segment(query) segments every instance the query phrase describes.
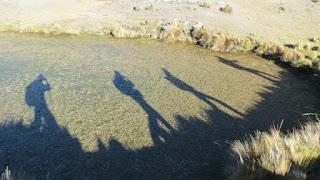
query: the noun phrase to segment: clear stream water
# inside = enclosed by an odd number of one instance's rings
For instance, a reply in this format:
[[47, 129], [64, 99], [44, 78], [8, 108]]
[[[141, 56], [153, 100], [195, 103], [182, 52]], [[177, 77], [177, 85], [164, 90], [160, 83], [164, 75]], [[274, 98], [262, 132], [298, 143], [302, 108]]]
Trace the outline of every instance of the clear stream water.
[[[283, 120], [283, 130], [299, 125], [298, 121], [304, 120], [301, 114], [315, 111], [320, 106], [318, 81], [316, 77], [288, 71], [270, 62], [252, 55], [228, 54], [219, 54], [186, 44], [172, 44], [146, 40], [130, 40], [93, 37], [22, 35], [5, 33], [0, 35], [0, 119], [2, 126], [0, 134], [0, 166], [3, 170], [7, 165], [15, 172], [26, 178], [34, 177], [41, 179], [45, 177], [63, 179], [85, 177], [92, 179], [114, 178], [125, 179], [175, 178], [179, 179], [198, 178], [218, 178], [231, 171], [226, 165], [231, 164], [228, 153], [230, 142], [256, 130], [267, 130], [270, 126], [279, 124]], [[40, 73], [46, 78], [49, 85], [37, 80]]]

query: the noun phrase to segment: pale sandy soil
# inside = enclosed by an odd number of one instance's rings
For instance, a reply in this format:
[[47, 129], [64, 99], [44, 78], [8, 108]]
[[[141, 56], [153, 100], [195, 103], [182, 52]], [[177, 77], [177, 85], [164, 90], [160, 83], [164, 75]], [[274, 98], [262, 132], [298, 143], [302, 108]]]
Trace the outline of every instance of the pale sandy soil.
[[[9, 24], [18, 28], [22, 28], [29, 27], [31, 32], [34, 26], [53, 24], [62, 26], [70, 32], [88, 31], [96, 32], [100, 32], [109, 27], [116, 25], [121, 25], [136, 26], [147, 21], [148, 23], [162, 21], [188, 21], [201, 22], [209, 29], [213, 31], [227, 33], [241, 37], [254, 34], [257, 38], [278, 43], [296, 43], [300, 41], [306, 41], [308, 38], [320, 36], [320, 3], [315, 3], [310, 0], [270, 0], [266, 1], [248, 0], [207, 0], [211, 8], [205, 8], [198, 6], [204, 1], [198, 0], [181, 1], [159, 0], [120, 0], [116, 1], [108, 0], [90, 0], [86, 1], [74, 0], [67, 1], [57, 0], [46, 0], [42, 1], [26, 0], [2, 0], [0, 3], [0, 26]], [[219, 8], [224, 6], [229, 3], [233, 8], [232, 14], [227, 14], [220, 11]], [[144, 9], [150, 5], [154, 6], [148, 10]], [[139, 11], [133, 10], [133, 7], [139, 7]], [[283, 6], [284, 10], [279, 9]]]

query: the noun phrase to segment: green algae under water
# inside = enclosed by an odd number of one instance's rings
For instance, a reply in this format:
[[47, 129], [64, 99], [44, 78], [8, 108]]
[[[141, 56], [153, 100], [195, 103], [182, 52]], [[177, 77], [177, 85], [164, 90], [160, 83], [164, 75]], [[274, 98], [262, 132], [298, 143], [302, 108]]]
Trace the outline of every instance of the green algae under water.
[[[34, 118], [34, 110], [25, 103], [25, 89], [40, 73], [47, 77], [52, 89], [46, 93], [46, 101], [50, 110], [58, 124], [66, 128], [73, 137], [78, 138], [82, 148], [86, 151], [92, 151], [97, 149], [97, 138], [101, 139], [105, 144], [112, 138], [120, 142], [124, 147], [132, 149], [153, 146], [154, 141], [148, 120], [148, 113], [161, 117], [176, 130], [180, 128], [176, 117], [195, 118], [209, 124], [214, 120], [208, 111], [221, 111], [224, 115], [215, 117], [224, 123], [252, 121], [258, 124], [261, 120], [270, 118], [269, 122], [288, 118], [293, 111], [302, 113], [308, 111], [305, 106], [317, 108], [319, 94], [307, 83], [272, 63], [252, 55], [226, 54], [219, 54], [185, 44], [172, 44], [146, 40], [135, 40], [113, 39], [94, 37], [54, 37], [31, 35], [21, 35], [5, 33], [0, 35], [0, 122], [22, 120], [24, 125], [28, 126]], [[140, 92], [139, 100], [133, 98], [117, 88], [114, 80], [116, 72], [130, 80], [134, 85], [136, 90]], [[285, 73], [286, 85], [281, 88], [288, 92], [284, 98], [282, 94], [271, 98], [264, 112], [256, 111], [272, 92], [273, 89], [278, 89]], [[169, 132], [168, 128], [159, 121], [159, 128]], [[306, 97], [298, 91], [305, 92]], [[141, 104], [141, 97], [145, 101]], [[283, 107], [287, 100], [288, 105]]]

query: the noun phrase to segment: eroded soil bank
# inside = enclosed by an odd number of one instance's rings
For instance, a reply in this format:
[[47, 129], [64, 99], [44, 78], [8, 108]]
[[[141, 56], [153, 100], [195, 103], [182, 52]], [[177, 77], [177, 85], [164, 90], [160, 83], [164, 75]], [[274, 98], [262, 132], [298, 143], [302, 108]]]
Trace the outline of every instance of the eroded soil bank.
[[[288, 71], [270, 62], [253, 55], [227, 54], [218, 54], [207, 50], [184, 44], [172, 44], [140, 39], [136, 40], [113, 39], [98, 37], [56, 37], [9, 34], [0, 34], [0, 118], [2, 125], [0, 132], [0, 145], [1, 171], [8, 165], [14, 173], [19, 172], [24, 178], [56, 178], [60, 179], [86, 177], [90, 179], [115, 178], [155, 178], [168, 179], [221, 178], [230, 173], [229, 148], [228, 142], [241, 138], [255, 130], [268, 130], [270, 126], [280, 124], [283, 119], [283, 130], [290, 129], [304, 120], [301, 114], [314, 111], [320, 106], [319, 81], [317, 77]], [[42, 84], [43, 77], [47, 78], [49, 84]]]

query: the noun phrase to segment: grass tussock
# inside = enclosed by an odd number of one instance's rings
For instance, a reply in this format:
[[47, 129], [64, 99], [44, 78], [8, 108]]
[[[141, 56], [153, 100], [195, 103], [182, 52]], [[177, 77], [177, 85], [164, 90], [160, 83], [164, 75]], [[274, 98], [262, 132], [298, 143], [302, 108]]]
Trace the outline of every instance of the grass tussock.
[[2, 174], [1, 175], [1, 180], [13, 180], [11, 173], [11, 172], [7, 166], [6, 168]]
[[293, 179], [306, 178], [313, 175], [312, 173], [319, 167], [320, 155], [320, 121], [307, 124], [300, 129], [296, 129], [292, 132], [286, 135], [281, 132], [278, 128], [272, 128], [270, 132], [258, 132], [253, 136], [248, 137], [245, 141], [242, 142], [238, 140], [232, 143], [232, 149], [237, 159], [237, 172], [232, 176], [236, 179], [255, 179], [266, 178], [271, 176], [275, 176]]
[[200, 3], [199, 6], [203, 8], [210, 8], [211, 7], [209, 3], [205, 1], [205, 2]]
[[284, 62], [286, 62], [290, 64], [294, 67], [301, 68], [312, 68], [312, 60], [307, 58], [306, 57], [304, 54], [296, 49], [294, 49], [282, 46], [283, 45], [272, 45], [268, 43], [263, 43], [259, 45], [255, 51], [256, 54], [262, 56], [262, 55], [266, 55], [274, 57], [274, 59], [279, 59]]
[[201, 24], [196, 24], [198, 25], [193, 26], [191, 30], [191, 35], [195, 43], [205, 48], [212, 49], [210, 50], [221, 52], [240, 52], [251, 51], [253, 47], [254, 47], [256, 42], [253, 38], [248, 38], [242, 39], [221, 33], [215, 33], [207, 31]]
[[233, 8], [229, 5], [224, 6], [226, 7], [221, 7], [220, 10], [221, 11], [225, 13], [229, 13], [228, 14], [232, 13]]

